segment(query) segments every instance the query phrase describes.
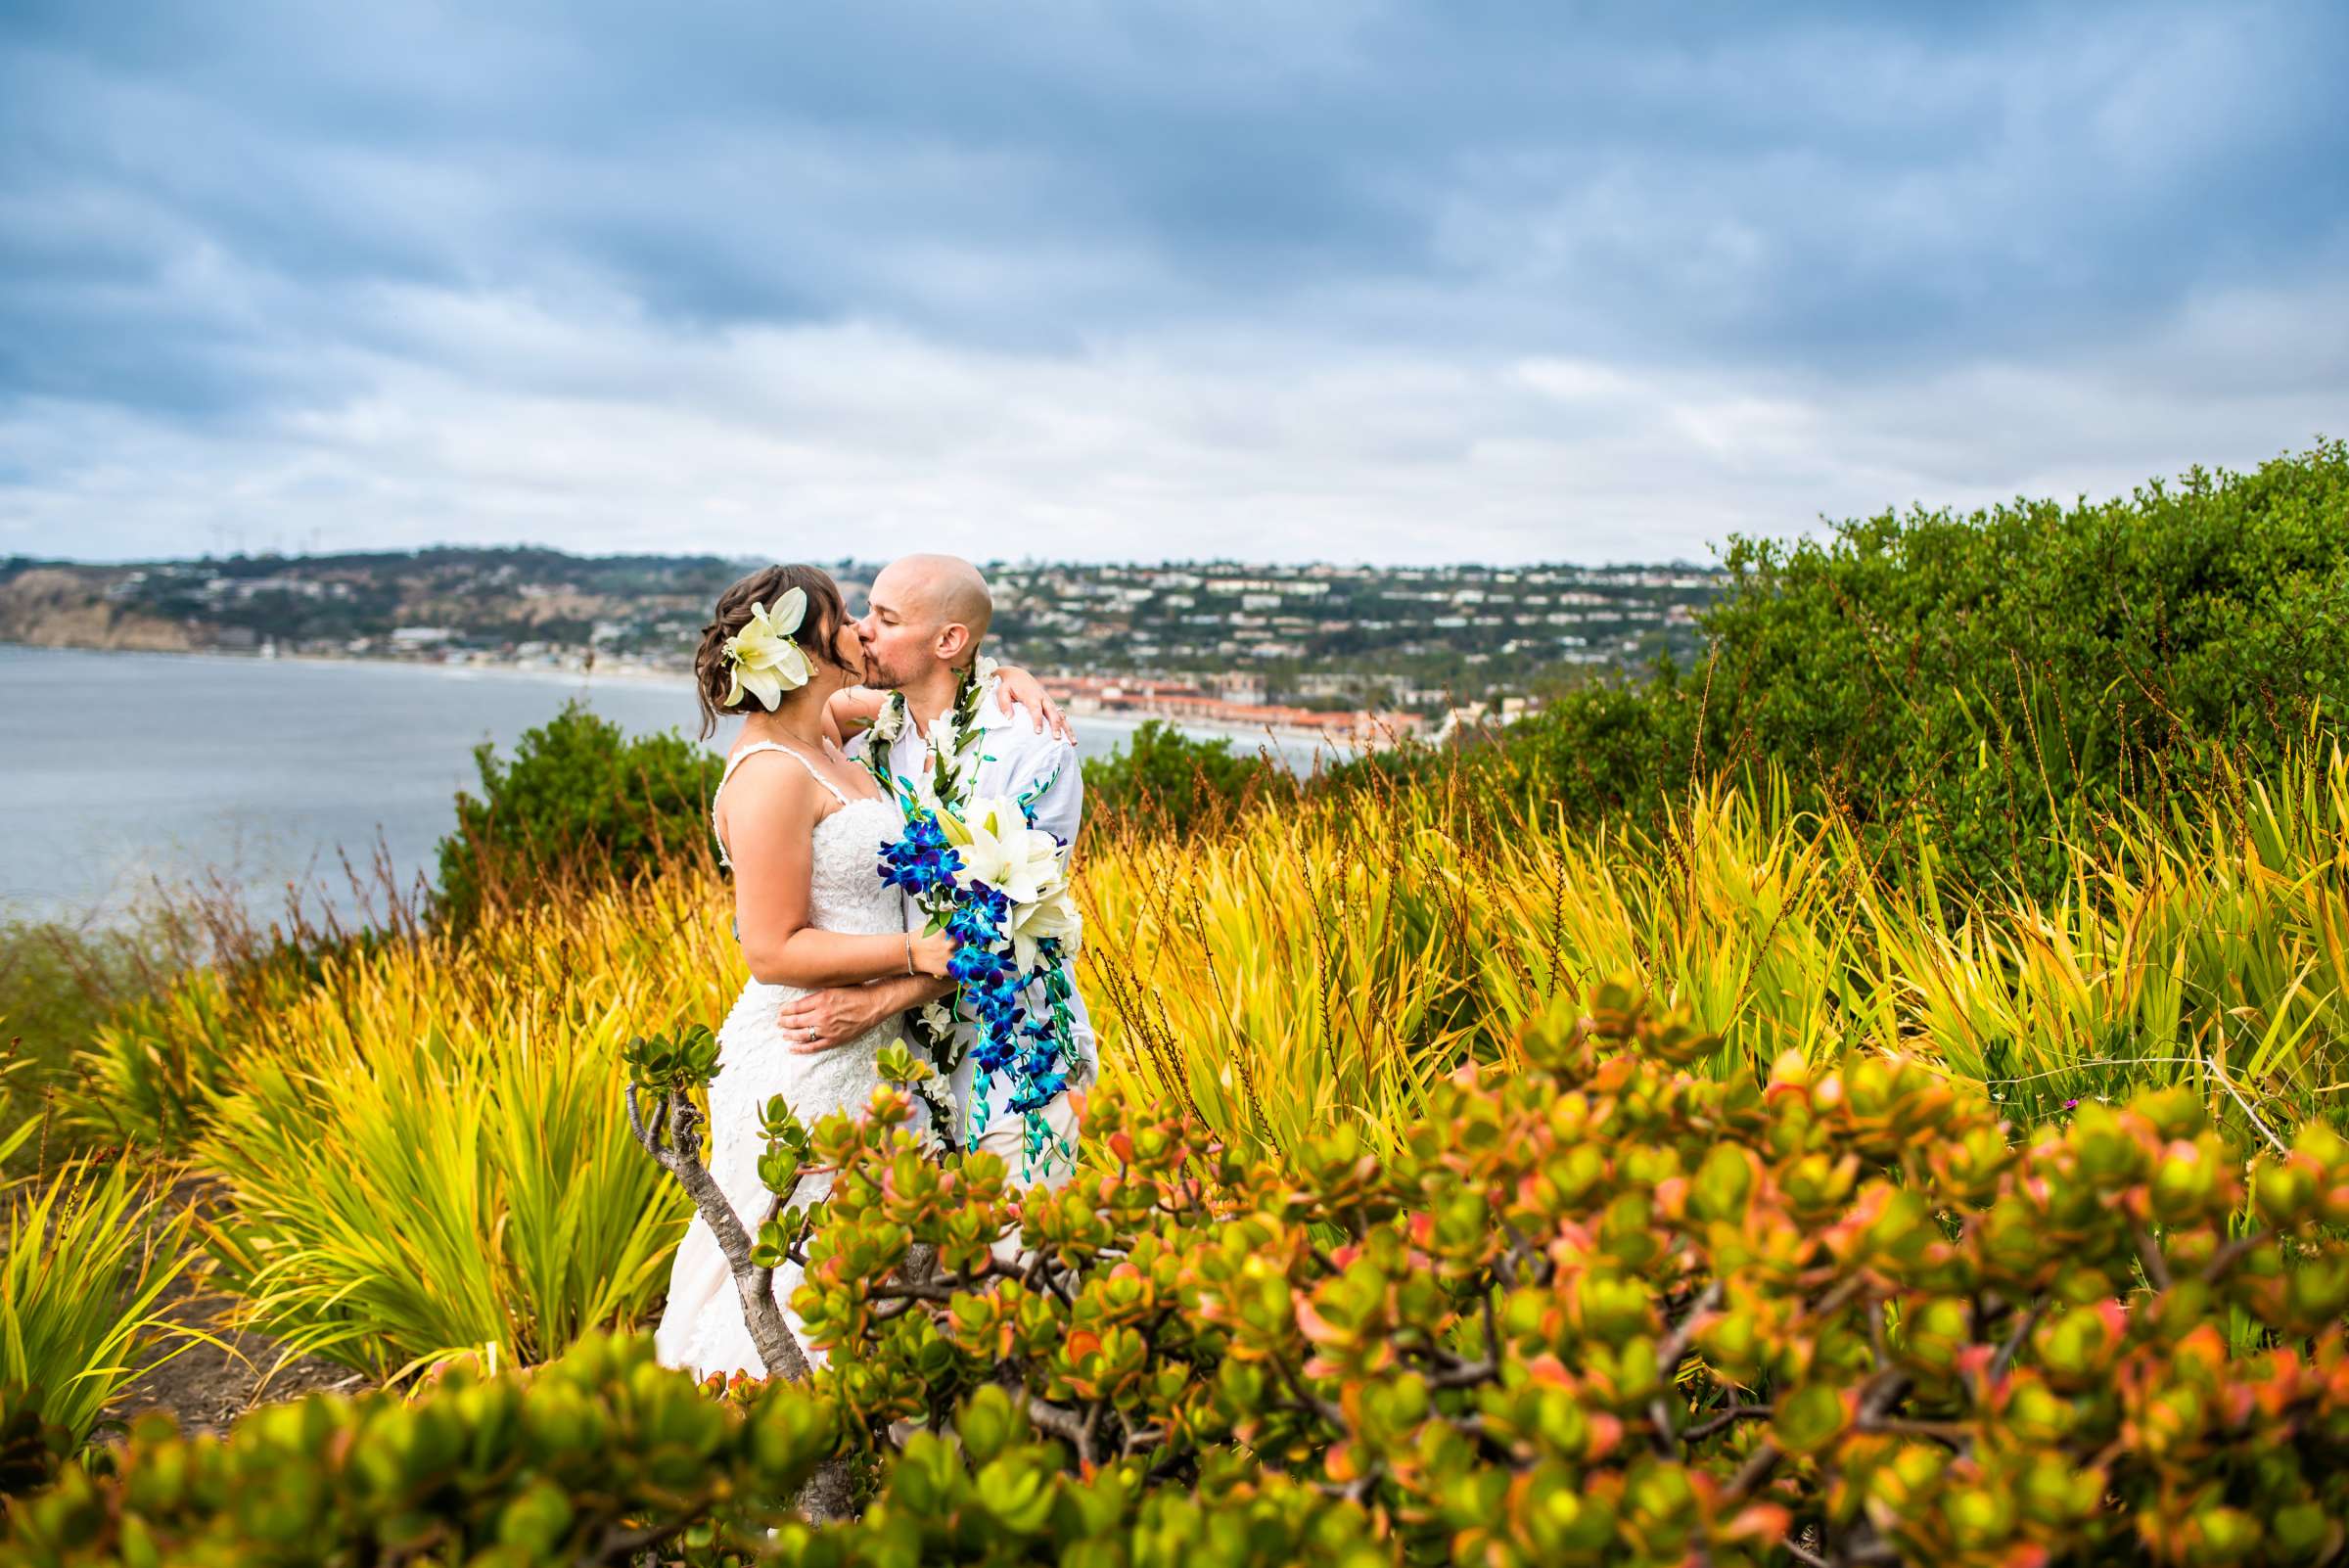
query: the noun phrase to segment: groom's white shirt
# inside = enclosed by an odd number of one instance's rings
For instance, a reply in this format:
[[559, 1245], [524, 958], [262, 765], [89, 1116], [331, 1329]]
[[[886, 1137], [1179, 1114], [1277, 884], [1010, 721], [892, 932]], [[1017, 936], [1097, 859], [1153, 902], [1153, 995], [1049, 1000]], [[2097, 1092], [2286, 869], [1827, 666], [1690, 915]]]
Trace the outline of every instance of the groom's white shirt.
[[[1035, 802], [1035, 825], [1068, 845], [1075, 842], [1082, 816], [1082, 777], [1075, 746], [1049, 731], [1038, 734], [1030, 712], [1023, 706], [1006, 715], [990, 690], [980, 705], [980, 757], [972, 798], [1016, 797], [1057, 770], [1050, 788]], [[1072, 1089], [1088, 1084], [1097, 1073], [1097, 1051], [1094, 1033], [1072, 967], [1069, 974], [1072, 1059], [1067, 1072]], [[952, 1078], [952, 1089], [961, 1125], [956, 1129], [958, 1144], [971, 1143], [968, 1121], [975, 1072], [971, 1054], [978, 1029], [968, 1019], [957, 1021], [960, 1061]], [[891, 744], [890, 766], [897, 777], [909, 779], [926, 774], [929, 761], [925, 741], [910, 720]], [[990, 1130], [1007, 1121], [1002, 1108], [1009, 1089], [998, 1084], [990, 1096]], [[870, 744], [870, 735], [858, 738], [859, 744]]]

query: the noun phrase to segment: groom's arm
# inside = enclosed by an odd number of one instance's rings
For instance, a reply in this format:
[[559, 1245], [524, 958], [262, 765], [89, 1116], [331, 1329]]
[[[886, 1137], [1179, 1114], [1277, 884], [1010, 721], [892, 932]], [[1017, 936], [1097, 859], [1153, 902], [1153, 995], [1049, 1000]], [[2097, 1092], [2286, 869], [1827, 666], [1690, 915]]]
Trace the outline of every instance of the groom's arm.
[[894, 1015], [909, 1011], [945, 996], [955, 988], [951, 980], [926, 976], [895, 977], [860, 985], [814, 990], [782, 1004], [777, 1017], [788, 1047], [796, 1053], [812, 1053], [848, 1043]]

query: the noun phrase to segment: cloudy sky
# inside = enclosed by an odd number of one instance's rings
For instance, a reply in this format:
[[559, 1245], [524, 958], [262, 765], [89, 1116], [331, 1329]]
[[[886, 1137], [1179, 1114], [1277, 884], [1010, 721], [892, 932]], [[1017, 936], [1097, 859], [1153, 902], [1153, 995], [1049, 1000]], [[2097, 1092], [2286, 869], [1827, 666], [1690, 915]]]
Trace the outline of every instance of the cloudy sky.
[[529, 540], [592, 551], [688, 548], [824, 559], [934, 546], [983, 557], [1696, 560], [1731, 531], [1786, 533], [1889, 505], [2111, 492], [2196, 462], [2242, 466], [2349, 428], [2349, 6], [2303, 4], [1385, 4], [1323, 0], [794, 4], [11, 3], [0, 14], [0, 552], [87, 557]]

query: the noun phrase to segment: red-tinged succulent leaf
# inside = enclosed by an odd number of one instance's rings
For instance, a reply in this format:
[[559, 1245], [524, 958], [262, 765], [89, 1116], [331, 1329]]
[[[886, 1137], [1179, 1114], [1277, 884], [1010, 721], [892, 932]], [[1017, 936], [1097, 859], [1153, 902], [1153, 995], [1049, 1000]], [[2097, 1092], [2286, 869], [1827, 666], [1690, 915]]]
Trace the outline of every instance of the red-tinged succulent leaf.
[[[2080, 1108], [2068, 1125], [2020, 1135], [1977, 1090], [1893, 1058], [1779, 1059], [1765, 1084], [1704, 1076], [1716, 1046], [1689, 1021], [1616, 984], [1533, 1021], [1507, 1064], [1468, 1065], [1430, 1087], [1426, 1116], [1382, 1158], [1355, 1129], [1334, 1126], [1288, 1159], [1234, 1155], [1183, 1114], [1099, 1089], [1084, 1109], [1092, 1163], [1061, 1188], [1014, 1195], [1000, 1160], [921, 1161], [896, 1101], [807, 1130], [806, 1161], [837, 1169], [796, 1302], [831, 1361], [788, 1408], [820, 1411], [827, 1442], [873, 1455], [880, 1492], [857, 1537], [784, 1524], [772, 1550], [810, 1563], [1017, 1558], [1182, 1565], [1218, 1561], [1721, 1564], [1796, 1560], [1806, 1539], [1833, 1559], [1984, 1568], [2066, 1562], [2320, 1562], [2349, 1546], [2349, 1142], [2313, 1122], [2251, 1165], [2188, 1090]], [[497, 1504], [526, 1545], [571, 1528], [520, 1481]]]

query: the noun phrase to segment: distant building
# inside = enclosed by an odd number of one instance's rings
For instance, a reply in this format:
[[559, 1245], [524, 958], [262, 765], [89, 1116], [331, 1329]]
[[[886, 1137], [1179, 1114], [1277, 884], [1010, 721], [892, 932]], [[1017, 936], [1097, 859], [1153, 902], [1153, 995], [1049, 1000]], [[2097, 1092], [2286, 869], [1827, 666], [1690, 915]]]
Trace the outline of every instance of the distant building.
[[1231, 671], [1211, 676], [1209, 687], [1224, 702], [1248, 706], [1263, 705], [1267, 700], [1265, 679], [1261, 673], [1252, 671]]

